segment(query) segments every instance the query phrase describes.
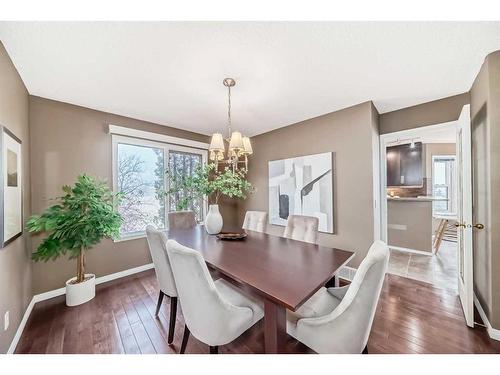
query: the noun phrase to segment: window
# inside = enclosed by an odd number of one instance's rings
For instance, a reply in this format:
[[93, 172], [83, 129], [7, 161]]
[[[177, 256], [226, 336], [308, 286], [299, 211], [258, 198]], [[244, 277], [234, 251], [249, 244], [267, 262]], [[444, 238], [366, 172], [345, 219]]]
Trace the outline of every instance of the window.
[[455, 199], [456, 195], [455, 188], [455, 156], [433, 156], [433, 177], [432, 181], [433, 187], [433, 196], [436, 198], [441, 198], [444, 200], [437, 200], [433, 202], [433, 210], [434, 214], [454, 214], [456, 211], [456, 203]]
[[119, 211], [123, 218], [123, 223], [121, 229], [121, 234], [132, 234], [142, 232], [148, 224], [152, 224], [159, 228], [165, 228], [165, 204], [164, 199], [158, 197], [156, 193], [164, 187], [164, 169], [163, 149], [154, 147], [150, 147], [123, 143], [118, 143], [117, 148], [118, 163], [117, 168], [117, 190], [123, 193], [123, 198], [119, 207]]
[[[169, 154], [169, 169], [172, 175], [175, 177], [182, 175], [191, 175], [202, 162], [202, 157], [200, 154], [178, 151], [171, 151]], [[195, 211], [198, 221], [202, 221], [203, 217], [203, 211], [202, 213], [203, 204], [202, 199], [188, 202], [187, 210]], [[182, 191], [170, 197], [169, 202], [169, 207], [170, 211], [175, 211], [177, 208], [178, 201], [183, 197]]]
[[[176, 210], [176, 200], [180, 197], [166, 197], [160, 192], [167, 190], [169, 180], [165, 174], [167, 167], [175, 175], [193, 173], [196, 167], [202, 163], [206, 162], [207, 156], [206, 150], [121, 136], [113, 134], [113, 168], [114, 190], [122, 192], [123, 198], [118, 210], [124, 219], [120, 232], [121, 238], [144, 236], [145, 227], [150, 224], [162, 229], [168, 228], [167, 212]], [[194, 210], [199, 221], [203, 220], [205, 209], [202, 199], [197, 202], [190, 202], [190, 209]]]

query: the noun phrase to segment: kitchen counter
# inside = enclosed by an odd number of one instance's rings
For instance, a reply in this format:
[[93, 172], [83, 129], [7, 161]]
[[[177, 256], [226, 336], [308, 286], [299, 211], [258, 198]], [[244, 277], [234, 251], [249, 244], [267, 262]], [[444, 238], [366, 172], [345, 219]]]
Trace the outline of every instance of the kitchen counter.
[[432, 253], [432, 219], [432, 209], [434, 197], [423, 197], [403, 198], [387, 197], [387, 204], [388, 245], [394, 248], [410, 249], [428, 253]]

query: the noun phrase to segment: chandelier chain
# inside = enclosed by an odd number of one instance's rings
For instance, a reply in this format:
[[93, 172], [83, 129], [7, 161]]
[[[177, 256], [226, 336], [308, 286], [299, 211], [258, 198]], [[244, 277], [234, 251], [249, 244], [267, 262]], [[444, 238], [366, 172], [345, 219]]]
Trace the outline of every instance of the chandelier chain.
[[231, 86], [228, 86], [228, 132], [228, 137], [230, 138], [232, 133], [231, 122]]
[[[223, 80], [223, 85], [228, 88], [227, 128], [228, 132], [226, 139], [222, 133], [214, 133], [211, 139], [209, 148], [210, 154], [210, 160], [213, 160], [217, 165], [220, 163], [227, 163], [234, 171], [238, 169], [239, 163], [245, 163], [245, 170], [248, 170], [248, 156], [254, 153], [253, 152], [249, 137], [244, 136], [238, 131], [233, 132], [232, 128], [231, 107], [231, 89], [236, 83], [234, 79], [228, 77]], [[230, 143], [226, 150], [225, 142]], [[244, 156], [244, 161], [239, 160]]]

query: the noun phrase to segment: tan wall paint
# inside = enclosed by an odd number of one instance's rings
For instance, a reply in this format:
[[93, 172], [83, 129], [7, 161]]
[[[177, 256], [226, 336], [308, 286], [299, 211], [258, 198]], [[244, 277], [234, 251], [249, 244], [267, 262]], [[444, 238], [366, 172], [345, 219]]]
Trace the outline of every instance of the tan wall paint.
[[379, 126], [380, 134], [384, 134], [399, 131], [437, 124], [453, 121], [458, 119], [464, 105], [469, 104], [470, 100], [469, 93], [465, 93], [453, 96], [390, 112], [385, 113], [380, 115], [379, 122]]
[[[30, 258], [30, 251], [29, 236], [25, 234], [0, 251], [0, 353], [5, 353], [8, 349], [26, 309], [32, 297], [32, 264]], [[2, 43], [0, 41], [0, 124], [6, 127], [22, 140], [23, 196], [23, 213], [25, 218], [30, 212], [30, 168], [28, 112], [29, 100], [28, 93], [19, 75], [11, 61]], [[3, 318], [6, 310], [10, 310], [10, 325], [7, 331], [3, 331]]]
[[[258, 190], [239, 204], [239, 222], [242, 223], [246, 210], [255, 210], [268, 211], [268, 161], [330, 151], [334, 153], [334, 213], [336, 234], [319, 233], [319, 243], [356, 252], [356, 256], [350, 265], [356, 268], [365, 256], [374, 238], [373, 201], [373, 175], [372, 140], [373, 130], [378, 125], [374, 123], [378, 117], [370, 101], [355, 106], [272, 131], [252, 138], [253, 154], [250, 159], [248, 179]], [[268, 225], [266, 232], [277, 235], [282, 235], [284, 226]]]
[[[475, 246], [474, 253], [474, 286], [475, 292], [493, 327], [500, 330], [500, 198], [500, 69], [500, 50], [487, 56], [471, 89], [471, 116], [473, 131], [473, 143], [487, 149], [486, 154], [489, 164], [489, 175], [486, 180], [491, 194], [490, 201], [483, 202], [489, 212], [489, 219], [484, 232], [474, 234], [476, 240], [484, 239], [479, 242], [485, 246]], [[483, 140], [474, 138], [474, 130], [478, 124], [484, 122], [487, 132]], [[475, 201], [479, 196], [474, 196]]]
[[[74, 183], [77, 175], [85, 172], [112, 181], [111, 148], [111, 136], [107, 132], [107, 124], [112, 124], [206, 142], [209, 137], [178, 129], [145, 122], [38, 97], [30, 97], [30, 121], [32, 161], [31, 166], [32, 213], [39, 213], [50, 204], [47, 199], [61, 195], [61, 185]], [[114, 243], [107, 239], [88, 252], [87, 263], [87, 270], [100, 276], [143, 265], [151, 262], [145, 238]], [[33, 267], [33, 288], [35, 294], [62, 287], [65, 281], [75, 274], [75, 262], [61, 258], [47, 263], [35, 263]], [[41, 236], [37, 236], [33, 242], [33, 249], [38, 245]]]
[[500, 51], [491, 54], [487, 57], [489, 61], [490, 87], [490, 119], [491, 123], [490, 132], [490, 153], [491, 157], [490, 162], [491, 193], [491, 228], [492, 260], [492, 277], [493, 311], [491, 323], [495, 328], [500, 329]]
[[[492, 275], [491, 271], [490, 240], [486, 234], [486, 238], [479, 239], [475, 238], [473, 261], [474, 292], [481, 304], [487, 316], [491, 321], [492, 313], [491, 282]], [[488, 121], [488, 116], [486, 115], [487, 105], [489, 98], [489, 73], [487, 60], [485, 60], [475, 80], [471, 89], [471, 120], [473, 129], [482, 121]], [[473, 137], [473, 144], [483, 141], [476, 139], [475, 130], [472, 131]], [[477, 194], [474, 194], [474, 200], [478, 199]], [[477, 247], [478, 243], [482, 246]]]

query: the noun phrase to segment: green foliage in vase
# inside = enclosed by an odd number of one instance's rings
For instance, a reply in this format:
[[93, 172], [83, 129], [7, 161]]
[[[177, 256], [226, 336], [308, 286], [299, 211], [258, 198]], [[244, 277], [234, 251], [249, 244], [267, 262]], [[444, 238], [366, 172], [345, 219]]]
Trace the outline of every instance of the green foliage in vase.
[[251, 183], [246, 180], [246, 170], [241, 169], [233, 171], [231, 168], [227, 167], [222, 171], [218, 171], [215, 164], [199, 165], [191, 175], [175, 175], [168, 171], [166, 172], [170, 182], [169, 188], [165, 193], [171, 197], [176, 197], [176, 210], [185, 210], [191, 201], [198, 199], [208, 199], [209, 203], [217, 204], [222, 196], [233, 198], [245, 199], [247, 194], [253, 191]]
[[111, 192], [106, 184], [85, 174], [79, 176], [74, 186], [64, 186], [62, 189], [65, 195], [55, 199], [58, 203], [46, 209], [41, 215], [32, 215], [27, 222], [27, 229], [33, 233], [43, 233], [47, 234], [32, 256], [35, 261], [46, 261], [55, 259], [62, 255], [68, 254], [70, 258], [77, 258], [77, 282], [84, 281], [84, 253], [105, 238], [116, 238], [119, 234], [122, 219], [116, 208], [121, 198], [121, 194]]
[[209, 183], [213, 189], [212, 194], [215, 204], [217, 204], [221, 196], [226, 196], [230, 198], [246, 199], [246, 194], [254, 191], [251, 183], [246, 180], [246, 170], [240, 169], [233, 171], [231, 168], [227, 167], [221, 172], [215, 171], [213, 178]]

